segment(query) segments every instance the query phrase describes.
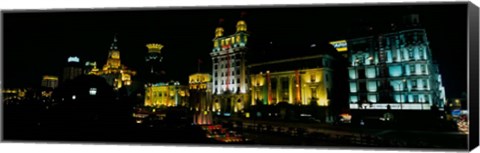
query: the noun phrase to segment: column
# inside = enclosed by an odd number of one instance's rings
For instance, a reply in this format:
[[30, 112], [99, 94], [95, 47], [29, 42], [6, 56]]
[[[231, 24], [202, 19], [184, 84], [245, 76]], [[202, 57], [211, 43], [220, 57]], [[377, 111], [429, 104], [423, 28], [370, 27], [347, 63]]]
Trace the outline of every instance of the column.
[[293, 104], [291, 103], [295, 103], [294, 102], [293, 96], [294, 96], [293, 92], [293, 88], [295, 83], [294, 84], [293, 78], [294, 77], [290, 76], [288, 78], [289, 89], [288, 87], [289, 91], [289, 99], [288, 103]]
[[281, 83], [281, 77], [279, 76], [276, 77], [277, 82], [276, 95], [276, 103], [279, 103], [282, 99], [281, 92], [282, 88]]

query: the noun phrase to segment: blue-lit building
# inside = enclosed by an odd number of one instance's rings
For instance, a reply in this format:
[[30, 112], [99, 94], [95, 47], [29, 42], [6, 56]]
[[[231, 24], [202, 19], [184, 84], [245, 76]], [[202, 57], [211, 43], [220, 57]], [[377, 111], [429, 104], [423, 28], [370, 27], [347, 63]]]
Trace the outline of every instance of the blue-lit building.
[[348, 69], [350, 94], [349, 95], [349, 110], [429, 110], [434, 106], [443, 109], [445, 102], [445, 90], [442, 84], [441, 77], [437, 65], [433, 63], [432, 54], [427, 36], [426, 30], [421, 28], [411, 28], [383, 34], [347, 40], [349, 65]]

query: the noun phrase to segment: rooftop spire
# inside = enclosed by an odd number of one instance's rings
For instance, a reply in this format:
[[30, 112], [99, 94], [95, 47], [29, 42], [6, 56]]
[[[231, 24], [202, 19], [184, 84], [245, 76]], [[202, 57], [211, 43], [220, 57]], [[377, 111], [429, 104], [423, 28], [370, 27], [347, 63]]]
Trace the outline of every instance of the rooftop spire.
[[117, 35], [119, 34], [115, 33], [114, 36], [113, 41], [110, 47], [110, 50], [118, 50], [118, 46], [117, 43], [118, 39], [117, 41]]

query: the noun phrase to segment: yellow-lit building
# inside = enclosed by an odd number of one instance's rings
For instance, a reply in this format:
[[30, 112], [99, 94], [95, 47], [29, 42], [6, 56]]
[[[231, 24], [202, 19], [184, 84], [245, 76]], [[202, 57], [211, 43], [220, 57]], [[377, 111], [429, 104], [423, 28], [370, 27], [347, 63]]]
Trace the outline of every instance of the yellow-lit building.
[[215, 30], [215, 36], [213, 39], [213, 48], [211, 54], [213, 67], [212, 80], [213, 106], [212, 110], [221, 114], [228, 116], [235, 112], [242, 112], [244, 108], [244, 105], [248, 103], [248, 78], [246, 66], [246, 58], [247, 44], [249, 35], [247, 31], [247, 23], [243, 20], [239, 20], [236, 25], [236, 31], [232, 34], [228, 35], [224, 35], [224, 28], [219, 26]]
[[189, 76], [189, 81], [190, 103], [190, 108], [195, 112], [194, 115], [194, 123], [200, 125], [205, 125], [212, 124], [212, 88], [211, 84], [212, 82], [211, 75], [206, 73], [197, 73]]
[[3, 101], [16, 100], [22, 100], [26, 98], [27, 90], [28, 89], [3, 89], [2, 91]]
[[44, 75], [46, 76], [43, 76], [41, 84], [42, 87], [52, 88], [53, 89], [57, 87], [58, 85], [58, 83], [59, 81], [57, 76]]
[[314, 100], [318, 106], [328, 106], [330, 101], [329, 92], [331, 92], [332, 84], [332, 70], [330, 67], [331, 57], [327, 55], [315, 55], [317, 56], [312, 56], [281, 60], [249, 65], [251, 83], [250, 98], [251, 105], [256, 105], [258, 101], [266, 105], [273, 105], [282, 102], [299, 105], [308, 105]]
[[155, 107], [167, 107], [180, 106], [184, 106], [188, 105], [188, 99], [189, 95], [188, 88], [187, 86], [183, 86], [178, 82], [173, 82], [173, 81], [169, 83], [160, 83], [148, 85], [146, 86], [145, 101], [144, 105], [146, 106]]
[[115, 36], [110, 48], [108, 58], [106, 63], [101, 70], [96, 69], [96, 64], [95, 64], [93, 69], [88, 73], [91, 74], [102, 76], [106, 79], [108, 84], [112, 85], [115, 89], [119, 89], [123, 86], [130, 86], [132, 83], [132, 78], [136, 73], [137, 72], [129, 69], [125, 66], [121, 64], [120, 56], [120, 52], [117, 45], [117, 40]]
[[211, 90], [210, 88], [212, 80], [211, 75], [207, 73], [197, 73], [189, 76], [189, 89], [192, 90], [205, 90], [208, 88]]

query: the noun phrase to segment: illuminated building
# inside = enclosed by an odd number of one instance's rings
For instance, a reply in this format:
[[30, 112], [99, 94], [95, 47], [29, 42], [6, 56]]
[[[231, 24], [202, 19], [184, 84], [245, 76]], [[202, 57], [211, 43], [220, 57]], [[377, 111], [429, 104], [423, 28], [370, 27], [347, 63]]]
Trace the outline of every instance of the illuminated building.
[[26, 97], [27, 93], [27, 89], [2, 89], [2, 97], [4, 102], [19, 100], [24, 100]]
[[147, 82], [152, 83], [158, 83], [165, 80], [162, 80], [162, 67], [161, 63], [163, 58], [161, 55], [161, 50], [163, 47], [163, 45], [154, 43], [151, 43], [146, 45], [147, 49], [148, 47], [148, 52], [146, 56], [147, 72]]
[[437, 65], [433, 64], [431, 52], [425, 29], [419, 28], [411, 28], [379, 35], [352, 39], [348, 40], [349, 64], [348, 70], [350, 95], [349, 100], [351, 110], [384, 110], [388, 109], [395, 110], [430, 110], [432, 105], [442, 109], [445, 102], [445, 93]]
[[145, 101], [144, 105], [146, 106], [155, 107], [165, 107], [182, 106], [186, 106], [189, 94], [188, 92], [188, 88], [187, 86], [183, 86], [178, 82], [170, 81], [172, 82], [166, 83], [162, 83], [152, 84], [148, 86], [146, 86]]
[[57, 87], [58, 85], [58, 78], [59, 77], [46, 75], [44, 76], [43, 77], [41, 84], [42, 87], [52, 88], [53, 89]]
[[246, 71], [246, 63], [245, 56], [247, 49], [247, 40], [249, 35], [247, 32], [247, 26], [245, 21], [241, 20], [237, 22], [235, 34], [229, 35], [224, 35], [224, 29], [221, 27], [217, 27], [215, 31], [215, 36], [213, 40], [213, 48], [210, 54], [213, 60], [212, 83], [212, 90], [214, 97], [214, 111], [220, 112], [227, 116], [233, 112], [237, 112], [243, 110], [243, 105], [248, 102], [248, 81]]
[[339, 40], [337, 41], [333, 41], [329, 42], [343, 57], [348, 58], [348, 53], [347, 40]]
[[69, 57], [67, 63], [66, 67], [64, 69], [63, 73], [63, 77], [62, 81], [64, 82], [68, 80], [71, 80], [78, 76], [82, 74], [82, 67], [80, 63], [80, 59], [78, 57], [74, 56], [73, 57]]
[[129, 69], [125, 66], [121, 64], [120, 56], [120, 52], [117, 43], [117, 39], [115, 36], [114, 39], [110, 47], [108, 58], [106, 63], [101, 70], [97, 71], [98, 72], [92, 71], [96, 69], [91, 69], [93, 70], [88, 73], [92, 74], [97, 75], [104, 77], [109, 85], [113, 86], [116, 90], [124, 86], [130, 86], [132, 83], [132, 77], [137, 74], [136, 73], [135, 71]]
[[212, 114], [211, 110], [212, 104], [212, 96], [211, 75], [206, 73], [197, 73], [189, 76], [189, 85], [190, 99], [191, 103], [190, 108], [192, 109], [196, 112], [194, 115], [194, 123], [199, 125], [212, 124]]
[[85, 61], [84, 72], [82, 72], [86, 75], [95, 74], [99, 72], [99, 68], [98, 70], [97, 65], [95, 61], [91, 62], [93, 61], [87, 61], [86, 63]]
[[273, 105], [282, 102], [286, 102], [297, 105], [308, 105], [314, 100], [318, 106], [328, 106], [330, 100], [328, 95], [331, 91], [332, 85], [332, 70], [330, 66], [333, 59], [330, 55], [314, 55], [316, 56], [311, 56], [288, 59], [267, 62], [249, 65], [251, 85], [251, 94], [250, 98], [251, 105], [257, 105], [257, 101], [261, 102], [265, 105]]

